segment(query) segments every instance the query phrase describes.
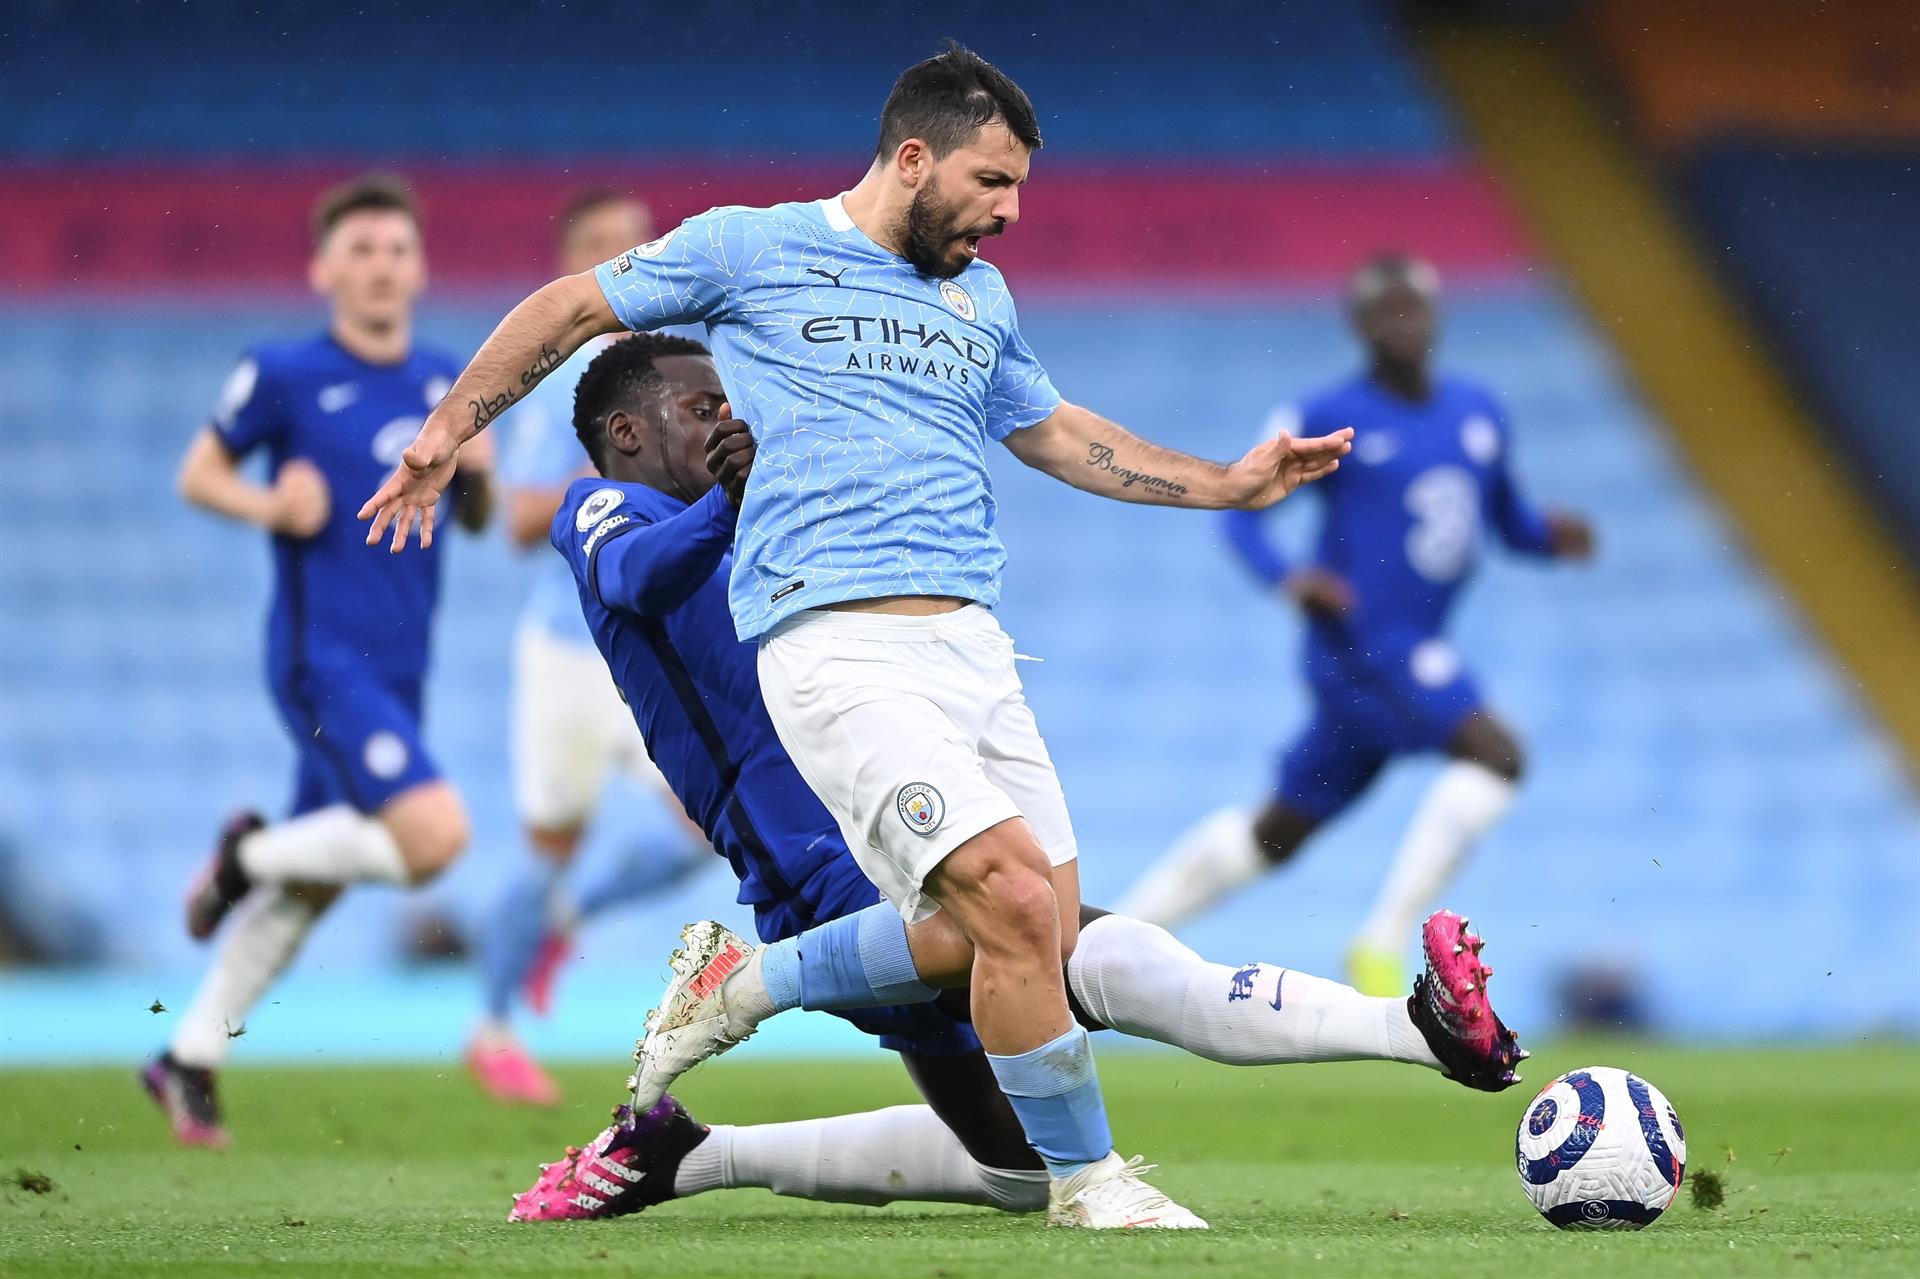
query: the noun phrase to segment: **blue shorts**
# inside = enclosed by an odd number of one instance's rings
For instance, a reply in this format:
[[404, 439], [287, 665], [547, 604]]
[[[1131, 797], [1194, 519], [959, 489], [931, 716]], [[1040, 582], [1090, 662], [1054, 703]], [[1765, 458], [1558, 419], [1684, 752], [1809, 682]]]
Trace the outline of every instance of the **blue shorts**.
[[321, 671], [308, 668], [272, 680], [273, 693], [298, 754], [295, 789], [290, 817], [345, 802], [363, 813], [374, 814], [397, 795], [442, 775], [421, 740], [421, 682], [365, 672]]
[[[756, 927], [763, 943], [791, 937], [817, 924], [848, 915], [884, 901], [879, 891], [861, 872], [845, 848], [811, 877], [795, 898], [756, 908]], [[971, 1025], [948, 1015], [932, 1002], [919, 1004], [832, 1011], [892, 1051], [927, 1057], [958, 1057], [981, 1050], [981, 1044]]]
[[1317, 820], [1331, 817], [1360, 795], [1394, 756], [1445, 751], [1464, 721], [1483, 705], [1477, 685], [1441, 640], [1416, 647], [1410, 660], [1380, 663], [1341, 662], [1313, 672], [1314, 714], [1307, 728], [1280, 756], [1275, 798], [1285, 806]]

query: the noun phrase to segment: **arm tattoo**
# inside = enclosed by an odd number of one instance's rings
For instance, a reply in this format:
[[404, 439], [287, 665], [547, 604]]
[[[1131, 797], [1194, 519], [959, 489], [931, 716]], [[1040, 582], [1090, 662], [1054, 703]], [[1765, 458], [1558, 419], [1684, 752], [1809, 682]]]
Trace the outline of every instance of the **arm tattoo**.
[[1110, 446], [1096, 442], [1089, 444], [1087, 464], [1097, 469], [1111, 473], [1120, 479], [1122, 488], [1130, 488], [1137, 484], [1156, 493], [1177, 497], [1186, 495], [1188, 490], [1186, 486], [1170, 479], [1127, 468], [1117, 464], [1115, 460], [1115, 450]]
[[[473, 434], [477, 434], [504, 413], [519, 397], [513, 388], [504, 388], [495, 396], [469, 400], [469, 407], [472, 413]], [[564, 362], [564, 357], [543, 342], [540, 353], [532, 364], [518, 376], [519, 387], [524, 392]]]

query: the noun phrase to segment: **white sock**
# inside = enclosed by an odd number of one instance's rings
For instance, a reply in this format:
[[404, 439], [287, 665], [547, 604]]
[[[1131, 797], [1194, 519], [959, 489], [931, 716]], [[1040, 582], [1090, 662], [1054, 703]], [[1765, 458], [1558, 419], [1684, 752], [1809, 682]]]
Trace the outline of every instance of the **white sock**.
[[1084, 926], [1067, 969], [1073, 995], [1100, 1023], [1122, 1032], [1170, 1044], [1214, 1061], [1242, 1065], [1381, 1059], [1440, 1067], [1409, 1016], [1404, 999], [1367, 997], [1340, 983], [1265, 963], [1235, 966], [1210, 963], [1158, 926], [1111, 914]]
[[1044, 1210], [1050, 1185], [1045, 1170], [995, 1170], [976, 1163], [928, 1105], [919, 1105], [795, 1122], [749, 1126], [714, 1125], [710, 1137], [686, 1156], [676, 1173], [675, 1195], [684, 1196], [725, 1188], [761, 1187], [782, 1195], [826, 1202], [880, 1205], [900, 1200], [975, 1204], [1019, 1213]]
[[215, 1068], [226, 1061], [233, 1031], [241, 1028], [260, 998], [294, 956], [321, 913], [311, 902], [272, 884], [257, 887], [234, 907], [219, 949], [192, 1002], [177, 1022], [169, 1048], [178, 1062], [194, 1066]]
[[1170, 928], [1177, 927], [1258, 878], [1268, 869], [1269, 863], [1254, 837], [1252, 816], [1243, 809], [1221, 809], [1191, 828], [1129, 891], [1115, 910], [1120, 914]]
[[336, 884], [371, 881], [398, 884], [409, 882], [408, 869], [397, 844], [383, 823], [342, 803], [257, 830], [241, 840], [238, 849], [239, 862], [251, 880], [268, 883], [294, 881]]
[[1445, 766], [1425, 794], [1409, 824], [1374, 905], [1356, 937], [1357, 944], [1395, 953], [1405, 948], [1412, 933], [1477, 841], [1509, 811], [1516, 794], [1515, 785], [1476, 762], [1452, 761]]

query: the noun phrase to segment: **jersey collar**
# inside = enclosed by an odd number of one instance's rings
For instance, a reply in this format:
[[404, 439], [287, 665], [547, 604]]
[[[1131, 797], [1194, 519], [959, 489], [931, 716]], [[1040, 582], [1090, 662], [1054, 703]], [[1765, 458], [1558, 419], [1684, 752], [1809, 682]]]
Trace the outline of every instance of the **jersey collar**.
[[818, 207], [831, 230], [844, 233], [855, 229], [855, 224], [845, 209], [844, 201], [848, 192], [843, 192], [835, 196], [818, 201]]

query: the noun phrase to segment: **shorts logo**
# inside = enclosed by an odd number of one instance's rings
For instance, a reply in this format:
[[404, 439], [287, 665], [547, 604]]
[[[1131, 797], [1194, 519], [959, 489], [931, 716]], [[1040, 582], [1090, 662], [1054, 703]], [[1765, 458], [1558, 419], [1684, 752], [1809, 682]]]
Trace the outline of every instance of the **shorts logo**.
[[972, 321], [977, 317], [974, 301], [966, 289], [953, 280], [947, 280], [940, 283], [939, 290], [942, 297], [963, 320]]
[[575, 522], [577, 531], [584, 533], [605, 517], [624, 500], [624, 495], [620, 489], [604, 488], [590, 494], [578, 509]]
[[383, 730], [370, 735], [363, 748], [363, 763], [370, 774], [382, 780], [390, 780], [400, 775], [407, 765], [409, 752], [405, 742], [396, 734], [390, 731]]
[[936, 832], [944, 819], [944, 802], [939, 792], [927, 783], [910, 783], [899, 790], [897, 801], [897, 811], [908, 828], [918, 835], [928, 836]]

